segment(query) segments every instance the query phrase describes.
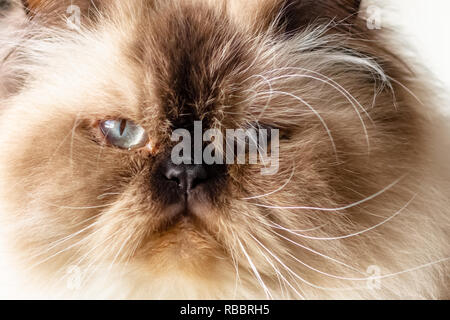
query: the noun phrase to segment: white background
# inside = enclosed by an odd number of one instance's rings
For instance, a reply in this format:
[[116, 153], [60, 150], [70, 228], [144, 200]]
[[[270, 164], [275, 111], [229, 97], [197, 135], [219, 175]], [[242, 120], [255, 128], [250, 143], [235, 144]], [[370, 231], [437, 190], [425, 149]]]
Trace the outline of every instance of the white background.
[[366, 0], [366, 4], [373, 4], [382, 8], [381, 12], [382, 24], [388, 24], [393, 26], [393, 27], [407, 44], [413, 46], [418, 54], [418, 59], [435, 74], [437, 78], [444, 82], [448, 92], [450, 89], [450, 0]]

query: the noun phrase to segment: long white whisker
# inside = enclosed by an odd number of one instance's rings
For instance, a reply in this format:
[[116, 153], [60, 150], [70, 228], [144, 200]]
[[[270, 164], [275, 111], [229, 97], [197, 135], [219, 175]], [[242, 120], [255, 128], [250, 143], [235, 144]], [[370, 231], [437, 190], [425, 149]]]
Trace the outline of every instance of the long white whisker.
[[77, 128], [80, 115], [78, 114], [77, 114], [72, 130], [71, 136], [70, 147], [70, 167], [72, 170], [72, 175], [73, 173], [73, 150], [75, 134], [76, 128]]
[[115, 262], [118, 258], [120, 254], [126, 245], [133, 235], [134, 234], [130, 234], [123, 243], [119, 249], [108, 268], [108, 270], [111, 270]]
[[[304, 74], [300, 75], [292, 75], [295, 76], [309, 77], [311, 78], [328, 84], [345, 96], [354, 107], [355, 102], [358, 106], [365, 114], [372, 123], [374, 123], [367, 111], [355, 97], [346, 89], [336, 81], [329, 77], [319, 72], [305, 68], [299, 67], [287, 67], [283, 68], [273, 69], [272, 72], [276, 71], [291, 70], [296, 70], [305, 71], [316, 75], [324, 78], [326, 81], [322, 79], [314, 77], [309, 76]], [[285, 75], [281, 77], [286, 77]]]
[[389, 185], [383, 189], [376, 193], [359, 201], [352, 203], [352, 204], [337, 208], [321, 208], [317, 207], [297, 206], [271, 206], [249, 202], [253, 205], [260, 207], [268, 208], [273, 209], [281, 209], [292, 210], [296, 209], [307, 210], [312, 210], [329, 212], [338, 211], [343, 211], [354, 207], [367, 202], [381, 195], [392, 188], [404, 179], [408, 175], [406, 174]]
[[60, 209], [77, 210], [84, 210], [95, 209], [111, 207], [118, 202], [115, 202], [103, 205], [91, 206], [63, 206], [51, 203], [49, 203], [40, 199], [35, 198], [31, 196], [33, 200], [34, 200], [48, 206], [55, 207]]
[[249, 263], [258, 281], [263, 289], [265, 293], [268, 298], [273, 299], [273, 297], [271, 293], [265, 284], [261, 277], [261, 276], [258, 271], [253, 262], [249, 256], [241, 242], [237, 237], [236, 239], [241, 249]]
[[410, 89], [399, 81], [391, 77], [389, 77], [390, 80], [395, 83], [399, 85], [406, 91], [415, 99], [423, 106], [425, 105], [419, 97]]
[[345, 263], [333, 258], [319, 252], [308, 247], [298, 243], [288, 238], [273, 230], [271, 230], [271, 232], [293, 244], [304, 249], [324, 258], [328, 259], [336, 263], [346, 267], [358, 273], [363, 274], [365, 273], [363, 272], [362, 272], [355, 268]]
[[323, 272], [305, 263], [294, 256], [288, 253], [288, 255], [296, 261], [316, 272], [329, 277], [338, 279], [342, 280], [353, 281], [366, 281], [372, 279], [374, 280], [394, 277], [399, 275], [423, 269], [437, 264], [445, 262], [450, 260], [450, 257], [445, 258], [441, 259], [425, 264], [394, 273], [377, 276], [372, 276], [364, 278], [355, 278], [338, 276]]
[[[329, 85], [338, 91], [345, 96], [345, 97], [350, 103], [354, 109], [358, 116], [363, 128], [364, 133], [366, 138], [366, 142], [368, 147], [368, 152], [370, 155], [370, 141], [367, 128], [363, 119], [361, 115], [356, 106], [354, 101], [358, 102], [357, 103], [369, 119], [373, 122], [370, 116], [366, 110], [349, 92], [333, 80], [323, 75], [327, 80], [321, 79], [317, 77], [306, 75], [299, 75], [296, 74], [292, 75], [281, 76], [276, 78], [271, 79], [272, 81], [280, 79], [293, 77], [306, 78], [313, 79], [325, 83]], [[315, 73], [314, 71], [307, 71]], [[354, 100], [352, 102], [351, 98]]]
[[98, 196], [97, 199], [101, 200], [108, 196], [116, 195], [120, 195], [123, 193], [105, 193], [103, 194]]
[[[350, 290], [361, 289], [363, 288], [355, 288], [357, 287], [349, 288], [330, 288], [318, 286], [312, 283], [301, 277], [296, 273], [293, 271], [275, 255], [271, 252], [269, 250], [268, 252], [279, 264], [285, 268], [285, 270], [301, 281], [310, 286], [315, 288], [327, 291], [345, 291]], [[258, 240], [253, 237], [255, 241], [259, 242]], [[262, 245], [261, 242], [260, 245]]]
[[257, 118], [257, 121], [259, 121], [267, 109], [270, 105], [271, 100], [272, 102], [273, 92], [273, 88], [271, 82], [265, 76], [261, 75], [257, 75], [254, 77], [260, 77], [266, 82], [269, 87], [269, 92], [270, 94], [268, 99], [265, 105]]
[[299, 230], [294, 230], [283, 227], [276, 224], [273, 225], [269, 224], [265, 224], [268, 226], [283, 230], [288, 231], [295, 232], [293, 233], [302, 232], [309, 232], [318, 230], [322, 228], [328, 224], [323, 224], [317, 227], [307, 229]]
[[30, 270], [36, 267], [37, 266], [42, 264], [63, 253], [89, 240], [89, 238], [90, 237], [91, 237], [105, 228], [109, 226], [104, 226], [95, 231], [87, 237], [86, 237], [75, 243], [51, 255], [43, 260], [39, 261], [39, 262], [34, 264], [28, 268], [26, 269], [29, 270]]
[[[38, 256], [42, 255], [47, 252], [48, 252], [59, 245], [69, 240], [70, 240], [80, 234], [90, 229], [98, 224], [98, 221], [95, 222], [80, 230], [72, 234], [65, 237], [54, 242], [50, 243], [50, 247], [46, 248], [47, 249], [43, 252], [40, 252], [37, 254], [30, 257], [30, 258], [34, 258]], [[99, 215], [96, 216], [89, 219], [92, 219], [98, 216]]]
[[336, 237], [314, 237], [305, 235], [295, 232], [293, 232], [275, 223], [273, 227], [275, 227], [286, 231], [292, 234], [299, 236], [303, 238], [314, 240], [337, 240], [344, 239], [360, 235], [371, 231], [387, 223], [403, 212], [415, 199], [418, 195], [419, 194], [415, 194], [402, 208], [386, 219], [379, 223], [371, 227], [361, 231], [354, 233], [342, 236]]
[[[97, 254], [95, 258], [91, 260], [91, 262], [85, 267], [86, 273], [91, 274], [84, 281], [88, 281], [96, 272], [100, 266], [100, 262], [103, 257], [107, 256], [107, 252], [112, 250], [116, 247], [112, 243], [108, 245], [107, 242], [108, 242], [123, 231], [122, 229], [118, 229], [118, 230], [108, 237], [103, 241], [99, 244], [87, 252], [77, 264], [78, 265], [88, 258], [94, 250], [103, 245], [106, 247], [98, 254]], [[111, 269], [107, 269], [108, 273], [112, 269], [113, 263], [110, 264]]]
[[337, 159], [338, 159], [338, 155], [336, 146], [334, 140], [334, 139], [328, 126], [323, 118], [318, 111], [314, 108], [307, 102], [303, 99], [293, 94], [287, 92], [277, 91], [273, 91], [274, 94], [286, 95], [291, 97], [300, 102], [306, 106], [317, 116], [319, 120], [322, 124], [326, 131], [329, 137], [330, 141], [332, 145], [333, 151]]
[[[258, 247], [258, 250], [260, 253], [271, 266], [278, 276], [298, 295], [301, 299], [305, 299], [305, 297], [297, 291], [297, 289], [292, 286], [292, 285], [282, 274], [270, 260]], [[262, 248], [268, 252], [270, 252], [269, 251], [266, 246], [265, 246], [258, 240], [252, 235], [249, 233], [248, 233]]]
[[289, 184], [293, 177], [295, 172], [295, 165], [293, 165], [293, 168], [290, 176], [282, 186], [277, 189], [273, 191], [262, 195], [254, 196], [246, 198], [241, 198], [241, 200], [248, 200], [257, 199], [269, 196], [278, 192], [282, 190]]

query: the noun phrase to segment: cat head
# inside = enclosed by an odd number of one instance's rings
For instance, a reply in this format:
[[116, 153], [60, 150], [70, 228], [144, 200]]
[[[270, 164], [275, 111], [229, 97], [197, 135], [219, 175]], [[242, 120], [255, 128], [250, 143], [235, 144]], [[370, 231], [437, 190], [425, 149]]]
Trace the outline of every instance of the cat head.
[[[295, 236], [299, 229], [317, 237], [341, 234], [367, 222], [354, 212], [357, 202], [394, 182], [411, 162], [409, 141], [416, 139], [416, 121], [413, 111], [395, 106], [403, 98], [391, 77], [403, 77], [403, 70], [392, 63], [396, 58], [382, 47], [376, 36], [358, 17], [359, 1], [348, 0], [334, 1], [167, 1], [28, 1], [28, 25], [9, 61], [26, 76], [18, 93], [2, 102], [1, 144], [4, 155], [1, 161], [2, 191], [6, 208], [3, 213], [9, 220], [15, 244], [33, 269], [50, 269], [58, 272], [66, 266], [118, 265], [139, 266], [139, 274], [149, 278], [178, 273], [203, 281], [213, 280], [239, 270], [242, 278], [263, 296], [278, 286], [279, 269], [282, 265], [298, 272], [303, 267], [295, 259], [311, 255], [311, 263], [325, 263], [313, 251], [332, 248], [344, 253], [352, 248], [341, 242], [325, 243]], [[277, 133], [256, 148], [266, 147], [269, 155], [278, 148], [276, 168], [271, 174], [262, 174], [266, 164], [261, 161], [247, 164], [250, 154], [244, 154], [245, 163], [174, 164], [173, 151], [179, 142], [173, 135], [177, 130], [193, 135], [213, 129], [226, 135], [226, 130], [251, 128]], [[209, 144], [193, 137], [191, 152], [203, 151]], [[216, 146], [220, 139], [209, 139]], [[252, 141], [244, 139], [244, 147]]]

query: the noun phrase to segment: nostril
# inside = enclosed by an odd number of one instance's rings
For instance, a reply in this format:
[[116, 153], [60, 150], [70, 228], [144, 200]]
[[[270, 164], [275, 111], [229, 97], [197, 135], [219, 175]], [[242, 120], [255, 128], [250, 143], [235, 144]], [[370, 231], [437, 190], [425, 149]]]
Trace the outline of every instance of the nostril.
[[197, 186], [207, 181], [208, 177], [208, 173], [203, 165], [197, 165], [189, 167], [186, 171], [188, 188], [188, 190], [190, 190], [195, 189]]
[[184, 170], [179, 166], [172, 166], [168, 168], [167, 169], [164, 174], [165, 178], [170, 181], [176, 182], [179, 187], [181, 188], [185, 188], [185, 178]]
[[164, 177], [171, 182], [175, 182], [179, 188], [183, 192], [187, 192], [194, 189], [198, 186], [206, 182], [209, 178], [207, 170], [204, 165], [185, 165], [183, 164], [179, 165], [175, 165], [171, 163], [168, 164], [163, 173]]

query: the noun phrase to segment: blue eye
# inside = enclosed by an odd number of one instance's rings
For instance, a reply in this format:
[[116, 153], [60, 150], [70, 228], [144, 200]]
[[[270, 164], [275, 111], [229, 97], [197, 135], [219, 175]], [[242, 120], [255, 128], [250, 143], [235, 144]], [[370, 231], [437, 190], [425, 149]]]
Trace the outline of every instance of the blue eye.
[[149, 140], [148, 135], [144, 128], [136, 124], [131, 121], [123, 119], [117, 120], [107, 120], [100, 122], [100, 128], [102, 133], [110, 144], [118, 148], [131, 150], [145, 147]]

